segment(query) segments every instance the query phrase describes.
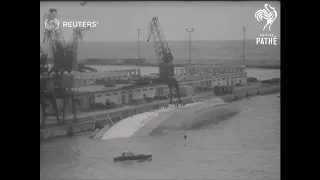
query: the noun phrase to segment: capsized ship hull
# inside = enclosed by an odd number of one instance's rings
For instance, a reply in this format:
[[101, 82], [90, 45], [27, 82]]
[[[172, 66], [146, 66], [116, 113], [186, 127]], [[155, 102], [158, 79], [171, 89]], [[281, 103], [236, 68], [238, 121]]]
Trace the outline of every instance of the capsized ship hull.
[[101, 139], [105, 140], [119, 138], [123, 138], [135, 136], [145, 136], [162, 134], [165, 131], [172, 130], [195, 129], [207, 124], [217, 123], [226, 118], [240, 112], [240, 108], [234, 104], [225, 102], [220, 99], [213, 99], [205, 101], [189, 104], [183, 107], [176, 108], [173, 106], [168, 107], [167, 109], [163, 109], [150, 112], [143, 113], [124, 119], [112, 127], [105, 133]]
[[193, 129], [197, 129], [202, 126], [209, 124], [213, 124], [218, 123], [221, 121], [238, 113], [241, 109], [237, 106], [233, 104], [224, 102], [216, 102], [213, 100], [209, 101], [205, 101], [200, 103], [196, 103], [192, 104], [188, 107], [180, 109], [169, 117], [155, 128], [149, 135], [154, 135], [159, 133], [156, 132], [162, 132], [166, 130], [176, 130]]

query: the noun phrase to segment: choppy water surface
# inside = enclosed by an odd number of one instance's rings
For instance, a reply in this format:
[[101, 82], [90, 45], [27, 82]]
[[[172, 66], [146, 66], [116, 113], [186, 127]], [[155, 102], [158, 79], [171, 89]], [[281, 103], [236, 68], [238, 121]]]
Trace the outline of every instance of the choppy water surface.
[[[188, 137], [185, 141], [181, 132], [169, 132], [163, 136], [106, 141], [89, 139], [87, 136], [64, 137], [44, 142], [40, 144], [40, 178], [43, 179], [187, 179], [280, 179], [280, 99], [276, 96], [280, 94], [271, 94], [273, 95], [259, 96], [235, 102], [242, 110], [240, 113], [218, 124], [212, 125], [196, 130], [187, 132]], [[112, 158], [119, 155], [124, 151], [130, 151], [137, 153], [149, 153], [153, 155], [153, 160], [149, 162], [114, 163]]]

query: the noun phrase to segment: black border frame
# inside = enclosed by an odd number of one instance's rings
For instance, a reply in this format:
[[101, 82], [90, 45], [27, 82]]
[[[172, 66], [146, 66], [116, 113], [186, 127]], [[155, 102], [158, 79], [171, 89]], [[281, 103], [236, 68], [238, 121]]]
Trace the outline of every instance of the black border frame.
[[[7, 161], [3, 165], [13, 171], [8, 178], [21, 179], [28, 177], [35, 179], [39, 177], [36, 160], [39, 157], [37, 143], [39, 123], [33, 119], [38, 116], [38, 112], [34, 108], [40, 105], [35, 105], [37, 94], [38, 81], [36, 81], [38, 74], [38, 63], [35, 63], [38, 58], [38, 47], [39, 49], [38, 32], [35, 28], [39, 23], [32, 19], [38, 18], [38, 13], [35, 8], [39, 7], [36, 1], [23, 1], [19, 2], [13, 1], [15, 3], [8, 8], [15, 7], [9, 13], [19, 17], [11, 18], [19, 21], [16, 25], [4, 29], [5, 33], [11, 35], [9, 40], [3, 40], [3, 42], [10, 42], [10, 47], [3, 54], [9, 54], [9, 58], [3, 58], [3, 64], [8, 63], [7, 67], [14, 67], [11, 71], [14, 77], [5, 76], [2, 90], [7, 90], [5, 94], [11, 95], [10, 100], [4, 101], [6, 109], [3, 114], [2, 122], [5, 122], [2, 129], [9, 132], [3, 133], [2, 141], [5, 139], [3, 149], [7, 151], [3, 155]], [[313, 111], [311, 103], [302, 102], [302, 100], [307, 100], [309, 94], [304, 92], [313, 92], [318, 89], [314, 86], [316, 79], [317, 71], [312, 71], [312, 67], [309, 62], [307, 66], [303, 66], [305, 61], [316, 60], [313, 56], [308, 59], [308, 52], [312, 51], [306, 41], [311, 33], [302, 31], [306, 27], [310, 27], [307, 23], [293, 27], [297, 20], [291, 16], [306, 15], [300, 18], [307, 18], [316, 19], [316, 16], [310, 16], [312, 10], [300, 7], [301, 3], [306, 4], [309, 2], [297, 2], [281, 1], [281, 114], [281, 177], [293, 175], [295, 178], [306, 179], [310, 171], [311, 164], [302, 162], [309, 157], [306, 155], [316, 155], [310, 151], [316, 146], [316, 141], [309, 141], [319, 131], [310, 129], [317, 118], [311, 114], [318, 110]], [[304, 72], [309, 75], [311, 72], [312, 76], [303, 77]], [[308, 113], [301, 111], [305, 107]], [[298, 178], [299, 172], [307, 172], [302, 174]], [[293, 147], [288, 147], [291, 140]], [[309, 12], [300, 13], [305, 9]], [[301, 170], [308, 167], [308, 171]], [[304, 52], [304, 54], [298, 54], [298, 52]], [[302, 130], [308, 130], [303, 134]], [[306, 51], [301, 50], [308, 47]], [[299, 7], [290, 7], [295, 5]], [[7, 154], [13, 154], [8, 157]]]

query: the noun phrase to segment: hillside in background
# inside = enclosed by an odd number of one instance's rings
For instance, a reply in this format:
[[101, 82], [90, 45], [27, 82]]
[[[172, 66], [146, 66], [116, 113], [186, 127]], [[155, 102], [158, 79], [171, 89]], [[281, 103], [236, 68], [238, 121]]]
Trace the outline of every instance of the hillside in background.
[[[137, 42], [107, 42], [103, 43], [99, 42], [84, 42], [79, 44], [78, 60], [82, 61], [88, 58], [115, 59], [137, 58]], [[242, 59], [242, 41], [192, 41], [192, 57], [193, 63], [200, 60], [238, 60]], [[245, 59], [256, 65], [257, 64], [280, 65], [280, 40], [277, 46], [265, 45], [267, 46], [256, 45], [254, 40], [247, 40], [245, 46]], [[173, 55], [176, 62], [182, 63], [189, 59], [189, 47], [188, 40], [184, 42], [168, 42]], [[148, 43], [144, 41], [140, 41], [140, 58], [153, 63], [156, 62], [156, 56], [153, 42], [151, 41]], [[44, 52], [48, 52], [48, 45], [43, 45]], [[255, 62], [250, 60], [260, 60]]]

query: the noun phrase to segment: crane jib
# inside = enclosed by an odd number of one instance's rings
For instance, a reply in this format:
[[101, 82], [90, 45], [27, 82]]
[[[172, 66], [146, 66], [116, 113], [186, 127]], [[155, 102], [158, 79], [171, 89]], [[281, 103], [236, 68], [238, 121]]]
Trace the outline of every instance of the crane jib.
[[159, 70], [159, 81], [164, 84], [167, 84], [169, 88], [170, 92], [170, 104], [172, 101], [172, 88], [175, 87], [179, 101], [180, 102], [181, 102], [180, 97], [180, 93], [179, 86], [177, 81], [174, 77], [173, 79], [174, 74], [173, 57], [171, 53], [170, 49], [166, 40], [159, 21], [157, 17], [153, 17], [151, 21], [149, 21], [149, 36], [147, 41], [149, 42], [150, 37], [153, 36], [154, 44], [158, 62]]

